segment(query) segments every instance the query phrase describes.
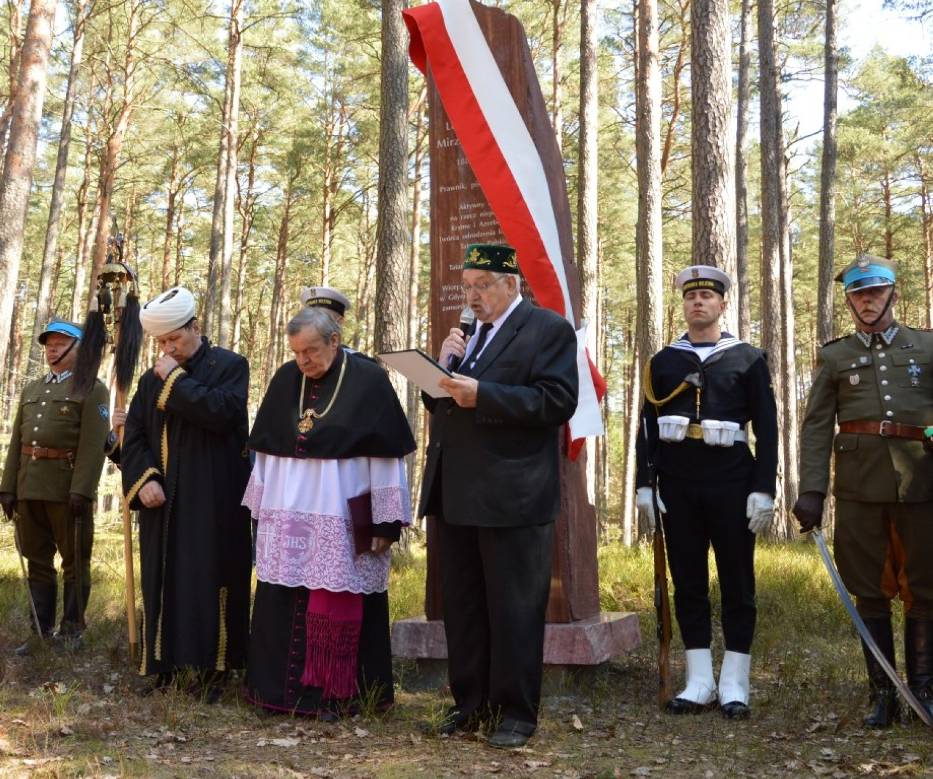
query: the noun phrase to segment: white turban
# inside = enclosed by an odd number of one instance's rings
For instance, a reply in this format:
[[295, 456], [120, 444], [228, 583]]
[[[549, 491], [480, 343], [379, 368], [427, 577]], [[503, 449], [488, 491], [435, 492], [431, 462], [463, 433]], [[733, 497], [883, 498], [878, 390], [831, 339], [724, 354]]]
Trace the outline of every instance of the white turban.
[[162, 336], [183, 326], [196, 316], [196, 307], [193, 295], [186, 289], [182, 287], [172, 287], [144, 305], [140, 311], [140, 321], [143, 328], [149, 335], [156, 337]]

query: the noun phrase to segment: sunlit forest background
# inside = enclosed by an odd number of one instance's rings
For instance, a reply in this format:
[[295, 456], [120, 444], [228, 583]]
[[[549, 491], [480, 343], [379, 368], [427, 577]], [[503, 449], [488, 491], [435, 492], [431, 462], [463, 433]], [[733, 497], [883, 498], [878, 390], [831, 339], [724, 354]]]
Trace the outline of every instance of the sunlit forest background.
[[[126, 261], [137, 271], [143, 300], [176, 283], [190, 287], [199, 299], [201, 321], [212, 339], [250, 358], [252, 411], [274, 369], [288, 358], [283, 325], [299, 305], [298, 291], [303, 285], [330, 284], [351, 298], [343, 340], [366, 353], [378, 348], [384, 320], [403, 322], [406, 345], [429, 348], [429, 160], [426, 87], [422, 75], [407, 66], [407, 95], [392, 94], [382, 77], [387, 45], [404, 52], [408, 37], [382, 25], [401, 5], [360, 0], [108, 0], [6, 0], [0, 9], [0, 138], [8, 167], [19, 139], [10, 128], [31, 9], [52, 8], [51, 52], [18, 267], [0, 255], [10, 306], [1, 393], [5, 420], [25, 380], [44, 369], [33, 336], [50, 314], [81, 321], [87, 310], [95, 257], [118, 232], [125, 237]], [[797, 466], [792, 444], [820, 341], [849, 327], [841, 296], [820, 280], [820, 231], [831, 227], [835, 248], [821, 263], [839, 269], [861, 251], [894, 258], [900, 267], [900, 321], [923, 328], [933, 325], [933, 202], [933, 52], [878, 46], [854, 53], [845, 47], [848, 0], [803, 0], [770, 4], [769, 51], [781, 120], [780, 295], [775, 296], [762, 218], [762, 194], [775, 177], [761, 175], [760, 7], [745, 0], [728, 9], [731, 21], [730, 169], [738, 194], [734, 240], [742, 289], [733, 301], [740, 336], [770, 347], [775, 374], [789, 382], [783, 413], [790, 426], [781, 481], [786, 506]], [[580, 166], [581, 119], [588, 101], [596, 100], [596, 241], [583, 249], [596, 275], [587, 281], [592, 306], [595, 356], [610, 386], [605, 406], [606, 436], [588, 447], [591, 485], [603, 534], [632, 544], [640, 532], [632, 510], [632, 418], [640, 399], [638, 366], [648, 355], [636, 345], [642, 286], [638, 263], [655, 262], [661, 278], [661, 342], [680, 334], [680, 303], [671, 286], [676, 270], [693, 261], [719, 264], [716, 257], [694, 257], [692, 183], [692, 57], [691, 0], [658, 0], [655, 10], [659, 34], [661, 251], [649, 257], [635, 250], [639, 192], [636, 109], [639, 1], [516, 0], [498, 4], [523, 22], [562, 153], [572, 211], [582, 202]], [[404, 243], [386, 247], [379, 221], [387, 155], [380, 152], [380, 128], [391, 111], [403, 111]], [[898, 22], [929, 42], [930, 7], [915, 3], [878, 10], [878, 24]], [[381, 275], [403, 279], [409, 300], [387, 312], [378, 293]], [[832, 118], [834, 217], [820, 207], [827, 188], [826, 124]], [[838, 66], [838, 112], [825, 113], [823, 82], [829, 61]], [[580, 35], [583, 14], [595, 28], [596, 47], [589, 63]], [[583, 67], [595, 68], [596, 94], [580, 95]], [[776, 345], [761, 325], [777, 318], [783, 326]], [[409, 402], [412, 425], [424, 430], [418, 403]], [[820, 330], [820, 301], [829, 299], [829, 317]], [[145, 368], [155, 359], [151, 343], [140, 361]], [[783, 518], [773, 534], [789, 536]]]

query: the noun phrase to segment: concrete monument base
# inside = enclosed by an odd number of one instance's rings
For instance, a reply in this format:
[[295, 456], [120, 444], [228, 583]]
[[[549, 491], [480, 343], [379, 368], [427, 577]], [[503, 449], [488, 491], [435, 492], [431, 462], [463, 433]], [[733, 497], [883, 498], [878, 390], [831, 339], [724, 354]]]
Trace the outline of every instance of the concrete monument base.
[[[623, 655], [639, 647], [641, 642], [638, 615], [628, 612], [604, 612], [596, 616], [570, 623], [548, 623], [545, 628], [544, 659], [546, 677], [563, 677], [579, 674]], [[401, 681], [403, 686], [420, 689], [446, 686], [447, 647], [442, 620], [427, 620], [424, 616], [396, 621], [393, 625], [391, 637], [393, 657], [402, 660], [415, 661], [417, 671], [414, 678], [407, 677]]]

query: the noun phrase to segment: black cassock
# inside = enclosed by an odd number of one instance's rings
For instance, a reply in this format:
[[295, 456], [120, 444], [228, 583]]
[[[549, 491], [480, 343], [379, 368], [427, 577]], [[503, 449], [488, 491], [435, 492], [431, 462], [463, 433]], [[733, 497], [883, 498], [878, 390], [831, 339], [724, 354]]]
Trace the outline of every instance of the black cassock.
[[[318, 380], [308, 380], [307, 394], [319, 396], [325, 406], [337, 389], [342, 360], [348, 360], [345, 379], [333, 408], [307, 435], [297, 431], [302, 374], [294, 360], [282, 365], [273, 377], [259, 409], [249, 440], [251, 450], [280, 457], [335, 459], [359, 457], [401, 458], [415, 450], [415, 443], [407, 420], [383, 368], [368, 356], [341, 350], [326, 374]], [[316, 714], [341, 704], [323, 699], [322, 688], [304, 685], [301, 681], [307, 651], [306, 618], [310, 589], [258, 581], [252, 619], [247, 696], [254, 703], [270, 710], [296, 714]], [[357, 660], [357, 684], [362, 697], [372, 697], [377, 708], [388, 708], [394, 701], [388, 594], [384, 591], [362, 595], [362, 615]], [[372, 535], [399, 540], [401, 528], [400, 522], [373, 523]]]
[[[246, 447], [249, 368], [245, 358], [202, 340], [202, 346], [182, 368], [176, 368], [163, 382], [151, 369], [142, 376], [128, 412], [121, 455], [123, 487], [131, 509], [138, 510], [143, 608], [141, 674], [169, 673], [186, 667], [205, 672], [244, 668], [248, 637], [251, 566], [251, 538], [249, 512], [240, 505], [249, 474], [249, 461]], [[161, 483], [167, 500], [160, 508], [146, 509], [139, 499], [139, 490], [151, 479]]]

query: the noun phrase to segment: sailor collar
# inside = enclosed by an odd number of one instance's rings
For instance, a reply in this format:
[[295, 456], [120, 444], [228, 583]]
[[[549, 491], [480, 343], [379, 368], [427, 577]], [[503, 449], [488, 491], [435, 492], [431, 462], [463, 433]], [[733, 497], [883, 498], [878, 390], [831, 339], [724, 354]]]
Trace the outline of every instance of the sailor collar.
[[877, 333], [867, 333], [860, 330], [856, 330], [856, 335], [866, 348], [870, 348], [873, 336], [876, 335], [883, 341], [886, 346], [890, 346], [899, 331], [899, 325], [895, 323], [883, 332]]
[[[718, 342], [715, 343], [707, 356], [707, 360], [713, 355], [739, 345], [743, 343], [740, 339], [736, 338], [724, 330]], [[688, 352], [698, 355], [697, 349], [697, 345], [690, 342], [686, 332], [681, 337], [670, 344], [670, 348]], [[710, 344], [702, 344], [705, 349]]]

